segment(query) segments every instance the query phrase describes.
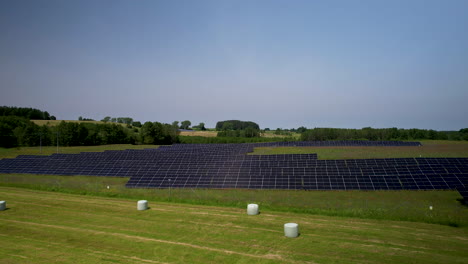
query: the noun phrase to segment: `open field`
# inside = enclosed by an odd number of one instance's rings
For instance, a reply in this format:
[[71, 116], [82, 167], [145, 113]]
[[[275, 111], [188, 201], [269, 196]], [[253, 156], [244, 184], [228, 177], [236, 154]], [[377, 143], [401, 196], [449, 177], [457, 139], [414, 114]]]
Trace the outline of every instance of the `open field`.
[[180, 134], [182, 136], [193, 136], [210, 137], [216, 137], [218, 133], [217, 131], [181, 131]]
[[[31, 175], [27, 174], [0, 174], [0, 186], [11, 187], [17, 187], [77, 194], [138, 199], [140, 197], [162, 202], [174, 202], [198, 205], [225, 206], [236, 208], [244, 208], [246, 202], [261, 204], [262, 208], [277, 211], [307, 214], [349, 217], [368, 219], [402, 220], [407, 221], [430, 223], [453, 226], [468, 227], [468, 207], [462, 204], [460, 194], [456, 191], [352, 191], [314, 191], [292, 190], [265, 190], [219, 189], [131, 189], [124, 187], [129, 178], [84, 176]], [[433, 206], [434, 210], [430, 211], [428, 206]]]
[[[216, 137], [218, 133], [218, 132], [213, 130], [209, 131], [197, 131], [193, 130], [195, 131], [181, 131], [180, 134], [182, 136], [192, 136], [211, 137]], [[284, 135], [278, 135], [274, 134], [274, 131], [267, 131], [263, 133], [262, 132], [261, 137], [270, 138], [280, 138], [291, 137], [295, 139], [299, 139], [300, 138], [300, 134], [296, 133], [291, 133], [291, 135], [290, 136]]]
[[300, 139], [301, 134], [300, 133], [290, 132], [290, 135], [277, 135], [276, 136], [275, 131], [265, 131], [262, 135], [262, 137], [266, 137], [269, 138], [273, 137], [273, 138], [277, 137], [282, 138], [287, 137], [291, 137], [295, 139]]
[[[114, 145], [85, 146], [62, 147], [61, 145], [58, 149], [58, 152], [64, 154], [77, 154], [81, 152], [101, 152], [107, 150], [114, 150], [137, 149], [156, 148], [159, 146], [153, 145], [142, 145], [120, 144]], [[57, 146], [43, 146], [41, 154], [41, 147], [31, 147], [9, 148], [0, 148], [0, 159], [5, 158], [14, 158], [20, 155], [49, 155], [57, 153]]]
[[[261, 208], [261, 215], [247, 216], [244, 208], [234, 208], [199, 206], [171, 203], [155, 202], [148, 198], [150, 209], [146, 211], [136, 211], [136, 199], [107, 198], [30, 190], [20, 188], [0, 187], [1, 199], [6, 200], [8, 210], [0, 212], [0, 263], [228, 263], [468, 263], [468, 229], [420, 223], [324, 216], [279, 212]], [[294, 222], [299, 223], [300, 233], [299, 238], [285, 238], [283, 231], [283, 223]]]
[[423, 145], [419, 147], [333, 147], [266, 147], [256, 148], [252, 154], [257, 155], [286, 154], [300, 154], [317, 153], [319, 159], [359, 159], [382, 158], [397, 158], [420, 157], [468, 157], [468, 141], [420, 141]]

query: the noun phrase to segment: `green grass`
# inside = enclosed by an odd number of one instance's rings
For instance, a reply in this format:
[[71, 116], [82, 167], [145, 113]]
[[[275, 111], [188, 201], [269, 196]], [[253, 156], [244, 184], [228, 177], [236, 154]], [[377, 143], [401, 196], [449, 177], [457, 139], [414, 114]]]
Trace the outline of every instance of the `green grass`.
[[276, 131], [272, 130], [274, 131], [264, 131], [262, 136], [265, 137], [291, 137], [297, 140], [300, 140], [301, 134], [299, 133], [294, 132], [290, 132], [284, 135], [276, 135], [275, 133]]
[[319, 159], [358, 159], [381, 158], [397, 158], [420, 157], [468, 157], [468, 141], [420, 141], [424, 145], [417, 147], [266, 147], [256, 148], [252, 154], [257, 155], [286, 154], [300, 154], [317, 153]]
[[[171, 203], [157, 202], [143, 195], [138, 199], [148, 199], [150, 210], [136, 211], [136, 199], [107, 198], [31, 190], [20, 188], [0, 187], [1, 198], [7, 201], [8, 210], [0, 212], [0, 263], [348, 263], [468, 263], [468, 229], [431, 224], [312, 215], [272, 211], [261, 206], [259, 216], [246, 216], [246, 201], [243, 208], [210, 207]], [[300, 236], [296, 238], [284, 238], [283, 225], [288, 222], [299, 223]]]
[[[224, 190], [216, 189], [130, 189], [124, 187], [129, 178], [81, 176], [34, 175], [24, 174], [0, 174], [0, 186], [18, 187], [67, 193], [109, 197], [115, 197], [136, 199], [143, 197], [156, 201], [181, 203], [199, 205], [222, 206], [237, 208], [243, 208], [246, 202], [258, 203], [264, 208], [274, 211], [283, 212], [291, 212], [314, 215], [322, 215], [358, 218], [420, 222], [462, 227], [468, 227], [468, 207], [461, 204], [459, 192], [454, 191], [314, 191], [292, 190], [251, 190], [229, 189]], [[429, 210], [429, 206], [433, 206], [434, 210]]]
[[[142, 145], [120, 144], [114, 145], [87, 146], [60, 147], [59, 145], [58, 151], [59, 153], [68, 154], [77, 154], [81, 152], [101, 152], [107, 150], [114, 150], [137, 149], [156, 148], [159, 146], [153, 145]], [[20, 155], [49, 155], [57, 153], [57, 147], [47, 146], [42, 148], [38, 147], [31, 147], [9, 148], [0, 148], [0, 159], [7, 158], [14, 158]]]

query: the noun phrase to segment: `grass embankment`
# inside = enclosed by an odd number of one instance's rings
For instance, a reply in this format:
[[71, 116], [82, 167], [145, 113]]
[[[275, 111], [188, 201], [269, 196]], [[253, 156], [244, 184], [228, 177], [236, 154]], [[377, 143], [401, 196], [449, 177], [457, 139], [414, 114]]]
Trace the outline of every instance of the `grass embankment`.
[[[139, 149], [156, 148], [159, 146], [153, 145], [142, 145], [120, 144], [114, 145], [87, 146], [60, 147], [58, 149], [58, 153], [67, 154], [77, 154], [81, 152], [102, 152], [106, 150], [116, 150], [135, 149]], [[0, 159], [5, 158], [14, 158], [20, 155], [49, 155], [57, 153], [57, 147], [47, 146], [42, 148], [42, 152], [40, 147], [31, 147], [9, 148], [0, 148]]]
[[253, 153], [249, 154], [258, 155], [285, 154], [300, 154], [317, 153], [319, 159], [359, 159], [382, 158], [399, 158], [422, 157], [468, 157], [468, 141], [421, 141], [422, 146], [414, 147], [329, 147], [266, 147], [256, 148]]
[[[96, 197], [30, 190], [16, 188], [0, 187], [1, 198], [7, 201], [8, 210], [0, 212], [0, 263], [216, 263], [405, 263], [468, 263], [468, 229], [420, 223], [382, 221], [276, 212], [260, 207], [261, 215], [247, 216], [244, 208], [232, 208], [199, 206], [149, 201], [150, 210], [136, 211], [136, 200]], [[284, 238], [283, 225], [288, 222], [299, 223], [300, 236], [296, 238]]]
[[[129, 189], [124, 187], [129, 178], [80, 176], [33, 175], [25, 174], [0, 174], [0, 186], [17, 187], [76, 194], [137, 199], [143, 197], [154, 201], [171, 202], [199, 205], [222, 206], [238, 208], [244, 208], [246, 203], [258, 203], [265, 209], [284, 212], [292, 212], [304, 214], [349, 217], [368, 219], [381, 219], [430, 223], [453, 226], [468, 227], [468, 207], [460, 203], [461, 197], [457, 191], [324, 191], [280, 190], [198, 189]], [[433, 206], [433, 210], [429, 210], [429, 206]]]

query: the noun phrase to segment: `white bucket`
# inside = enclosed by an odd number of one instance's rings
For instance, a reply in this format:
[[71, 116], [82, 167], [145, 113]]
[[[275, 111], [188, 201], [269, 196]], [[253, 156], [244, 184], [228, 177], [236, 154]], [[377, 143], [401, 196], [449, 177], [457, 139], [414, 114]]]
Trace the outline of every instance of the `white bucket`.
[[284, 225], [284, 232], [286, 237], [290, 237], [293, 238], [298, 236], [299, 234], [298, 228], [298, 224], [296, 223], [287, 223], [285, 224]]
[[255, 215], [259, 214], [259, 208], [258, 204], [248, 204], [247, 209], [247, 214], [250, 215]]
[[6, 201], [0, 201], [0, 211], [2, 211], [6, 209]]
[[141, 200], [139, 201], [138, 201], [137, 205], [137, 209], [140, 210], [147, 210], [148, 208], [148, 204], [147, 200]]

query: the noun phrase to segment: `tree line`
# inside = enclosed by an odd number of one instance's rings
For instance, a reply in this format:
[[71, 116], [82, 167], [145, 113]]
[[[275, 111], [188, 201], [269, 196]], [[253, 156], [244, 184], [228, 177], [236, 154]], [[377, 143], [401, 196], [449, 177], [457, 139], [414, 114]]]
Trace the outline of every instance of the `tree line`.
[[221, 121], [217, 122], [216, 126], [216, 130], [218, 131], [235, 130], [244, 130], [248, 128], [252, 128], [255, 129], [260, 130], [260, 128], [258, 124], [254, 122], [250, 121], [231, 120], [227, 120], [225, 121]]
[[32, 108], [16, 107], [0, 106], [0, 116], [14, 116], [23, 117], [27, 119], [38, 120], [56, 120], [55, 116], [51, 116], [47, 111], [43, 111], [36, 109]]
[[179, 142], [177, 129], [168, 124], [162, 124], [158, 122], [147, 122], [141, 127], [140, 131], [131, 129], [121, 125], [112, 123], [106, 124], [89, 123], [85, 122], [79, 123], [62, 121], [58, 125], [54, 126], [44, 125], [40, 126], [25, 118], [12, 116], [0, 116], [0, 147], [4, 147], [9, 148], [23, 146], [49, 146], [58, 144], [61, 146], [84, 146], [114, 144], [170, 144]]
[[[44, 125], [40, 126], [29, 120], [32, 119], [52, 120], [56, 118], [45, 111], [31, 108], [8, 107], [4, 106], [0, 108], [0, 147], [37, 146], [41, 145], [45, 146], [58, 144], [64, 146], [96, 145], [111, 144], [158, 144], [156, 145], [179, 143], [229, 143], [300, 140], [305, 141], [344, 140], [462, 140], [468, 140], [468, 127], [457, 131], [440, 131], [420, 129], [409, 129], [387, 128], [379, 129], [368, 127], [357, 129], [320, 128], [308, 129], [302, 126], [296, 129], [276, 129], [275, 134], [286, 136], [282, 138], [266, 139], [260, 137], [262, 132], [257, 123], [249, 121], [229, 120], [216, 122], [217, 138], [185, 137], [179, 136], [179, 129], [190, 129], [191, 124], [189, 120], [182, 121], [179, 126], [179, 121], [175, 121], [171, 124], [165, 124], [157, 122], [147, 122], [143, 124], [128, 117], [104, 117], [103, 123], [83, 122], [79, 123], [62, 121], [56, 126]], [[204, 122], [192, 128], [199, 130], [206, 130]], [[301, 133], [300, 139], [293, 138], [291, 132]], [[80, 117], [80, 121], [92, 121], [92, 119]], [[265, 127], [265, 131], [271, 130]]]
[[194, 129], [197, 130], [204, 131], [208, 130], [205, 127], [205, 123], [201, 122], [198, 125], [194, 126], [191, 129], [190, 126], [192, 125], [191, 121], [187, 120], [180, 122], [180, 126], [179, 123], [179, 121], [174, 121], [172, 124], [173, 126], [183, 130], [190, 130]]
[[320, 128], [308, 129], [301, 134], [301, 140], [306, 141], [340, 140], [385, 140], [383, 141], [392, 140], [468, 140], [468, 130], [467, 128], [452, 132], [418, 129], [378, 128], [365, 127], [361, 129], [349, 129], [327, 128]]
[[218, 133], [217, 137], [244, 138], [260, 138], [260, 128], [258, 124], [254, 122], [249, 121], [231, 120], [227, 120], [225, 121], [219, 121], [216, 125], [216, 129]]

